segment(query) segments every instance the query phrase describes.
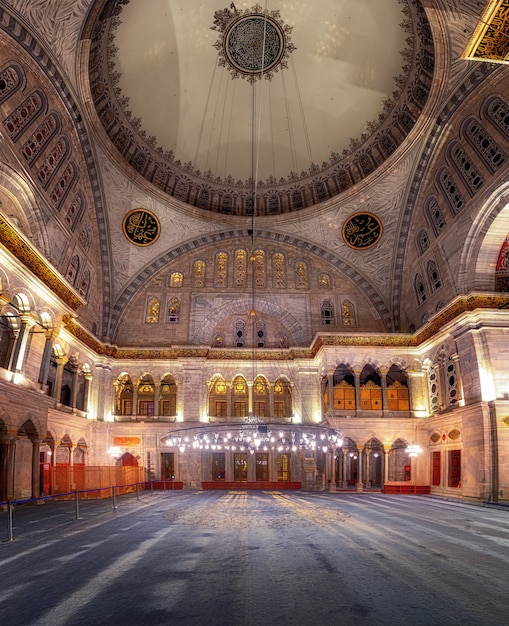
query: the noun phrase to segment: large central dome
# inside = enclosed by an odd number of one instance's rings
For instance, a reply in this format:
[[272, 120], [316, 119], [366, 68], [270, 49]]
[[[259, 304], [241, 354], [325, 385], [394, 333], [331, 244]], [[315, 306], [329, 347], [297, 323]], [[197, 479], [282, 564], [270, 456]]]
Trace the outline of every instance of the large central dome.
[[[123, 0], [98, 19], [91, 58], [92, 89], [99, 114], [110, 136], [134, 167], [166, 191], [197, 206], [230, 213], [249, 213], [248, 195], [253, 177], [264, 193], [277, 189], [278, 200], [260, 200], [259, 212], [276, 213], [302, 207], [341, 192], [375, 169], [399, 144], [413, 124], [427, 94], [431, 75], [420, 79], [422, 92], [410, 108], [404, 105], [414, 63], [428, 45], [428, 71], [432, 61], [428, 42], [422, 40], [424, 12], [414, 15], [407, 0], [322, 0], [318, 5], [307, 2], [268, 2], [266, 7], [237, 2], [226, 8], [197, 0]], [[376, 154], [369, 153], [369, 140], [388, 125], [388, 119], [409, 109], [397, 128], [387, 134]], [[336, 169], [342, 160], [353, 162], [353, 155], [363, 149], [367, 156], [357, 172]], [[305, 188], [322, 181], [311, 199]], [[133, 150], [133, 140], [140, 147], [137, 159]], [[129, 137], [118, 138], [127, 128]], [[296, 185], [301, 196], [291, 194]], [[104, 95], [109, 94], [106, 114]], [[103, 70], [96, 72], [98, 62]]]

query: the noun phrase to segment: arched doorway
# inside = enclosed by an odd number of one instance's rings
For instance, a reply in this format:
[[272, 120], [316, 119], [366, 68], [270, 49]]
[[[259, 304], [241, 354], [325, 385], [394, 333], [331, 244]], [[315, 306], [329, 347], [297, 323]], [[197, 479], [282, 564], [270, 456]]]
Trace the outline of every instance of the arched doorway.
[[126, 452], [119, 458], [117, 464], [124, 467], [138, 467], [138, 460], [131, 454], [127, 452]]

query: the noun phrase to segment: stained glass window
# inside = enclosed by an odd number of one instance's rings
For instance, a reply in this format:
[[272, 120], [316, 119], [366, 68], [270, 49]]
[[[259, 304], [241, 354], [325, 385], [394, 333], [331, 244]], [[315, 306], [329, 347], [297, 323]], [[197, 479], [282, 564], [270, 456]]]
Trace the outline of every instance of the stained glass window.
[[160, 322], [159, 321], [160, 306], [160, 302], [157, 297], [153, 297], [149, 299], [147, 304], [145, 322], [151, 324]]

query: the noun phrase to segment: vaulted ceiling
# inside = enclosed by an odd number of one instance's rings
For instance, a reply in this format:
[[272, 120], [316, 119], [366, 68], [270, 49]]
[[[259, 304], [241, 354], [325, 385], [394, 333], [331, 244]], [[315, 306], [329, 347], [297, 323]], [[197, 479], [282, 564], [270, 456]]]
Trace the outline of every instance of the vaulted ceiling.
[[[104, 308], [99, 333], [108, 338], [135, 295], [163, 267], [201, 247], [211, 249], [226, 239], [255, 237], [280, 242], [290, 256], [302, 250], [328, 264], [372, 306], [384, 330], [409, 330], [453, 296], [472, 287], [467, 280], [459, 284], [459, 260], [474, 226], [488, 233], [491, 222], [483, 222], [478, 214], [503, 210], [504, 202], [492, 199], [499, 185], [497, 175], [486, 184], [487, 193], [468, 205], [468, 220], [449, 221], [450, 233], [461, 234], [457, 250], [444, 250], [440, 242], [433, 248], [434, 260], [446, 275], [448, 294], [430, 298], [424, 309], [407, 300], [419, 254], [409, 242], [423, 223], [422, 206], [438, 163], [444, 158], [443, 143], [460, 132], [461, 123], [471, 111], [477, 113], [490, 92], [504, 92], [504, 67], [463, 60], [462, 54], [486, 4], [478, 0], [325, 0], [319, 3], [269, 0], [262, 6], [240, 1], [227, 6], [196, 0], [80, 0], [76, 2], [13, 0], [0, 3], [12, 17], [27, 26], [45, 55], [54, 65], [49, 74], [78, 112], [91, 151], [85, 155], [95, 194], [104, 283]], [[139, 208], [156, 217], [159, 236], [147, 245], [137, 245], [125, 235], [126, 217]], [[348, 235], [357, 229], [368, 231], [364, 240]]]

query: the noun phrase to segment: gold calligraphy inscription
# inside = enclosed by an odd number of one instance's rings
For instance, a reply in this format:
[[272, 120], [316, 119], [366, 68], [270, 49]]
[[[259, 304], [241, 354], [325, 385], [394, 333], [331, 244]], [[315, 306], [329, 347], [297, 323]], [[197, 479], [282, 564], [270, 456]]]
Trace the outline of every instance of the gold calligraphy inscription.
[[135, 447], [140, 446], [141, 441], [140, 437], [119, 436], [113, 437], [113, 443], [115, 446], [126, 447]]
[[475, 30], [463, 55], [463, 58], [480, 61], [485, 61], [499, 63], [509, 63], [509, 0], [492, 0], [488, 5]]
[[342, 232], [345, 243], [353, 249], [364, 250], [372, 247], [378, 242], [382, 234], [382, 224], [378, 217], [370, 213], [358, 213], [348, 218], [344, 224]]
[[137, 246], [147, 246], [152, 244], [156, 241], [160, 234], [160, 223], [155, 215], [143, 208], [138, 208], [131, 211], [124, 217], [123, 226], [123, 232], [127, 239]]

